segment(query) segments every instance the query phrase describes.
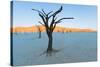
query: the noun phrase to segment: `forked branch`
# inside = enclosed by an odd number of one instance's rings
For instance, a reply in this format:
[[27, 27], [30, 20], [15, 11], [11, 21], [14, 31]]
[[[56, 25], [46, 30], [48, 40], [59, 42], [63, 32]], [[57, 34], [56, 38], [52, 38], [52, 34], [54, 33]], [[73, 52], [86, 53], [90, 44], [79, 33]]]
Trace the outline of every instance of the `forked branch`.
[[62, 18], [55, 22], [56, 23], [60, 23], [62, 20], [67, 19], [75, 19], [72, 17], [68, 17], [70, 18]]

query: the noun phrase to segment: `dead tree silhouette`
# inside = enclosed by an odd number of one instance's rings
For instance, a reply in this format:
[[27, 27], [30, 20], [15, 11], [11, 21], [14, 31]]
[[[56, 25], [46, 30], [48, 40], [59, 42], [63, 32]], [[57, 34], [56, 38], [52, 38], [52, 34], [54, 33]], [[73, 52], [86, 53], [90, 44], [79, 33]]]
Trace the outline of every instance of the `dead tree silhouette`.
[[47, 13], [42, 9], [41, 11], [36, 9], [32, 9], [33, 11], [37, 11], [38, 13], [38, 14], [42, 20], [43, 21], [40, 21], [38, 22], [46, 28], [46, 32], [49, 40], [48, 43], [47, 53], [52, 52], [53, 51], [52, 42], [53, 44], [53, 39], [52, 35], [54, 30], [56, 26], [56, 24], [61, 23], [62, 20], [67, 19], [75, 19], [72, 17], [62, 18], [58, 19], [57, 15], [63, 10], [63, 6], [61, 6], [58, 10], [54, 12], [52, 11], [51, 11]]
[[41, 36], [41, 30], [39, 25], [35, 26], [37, 27], [39, 35], [38, 37], [40, 40]]

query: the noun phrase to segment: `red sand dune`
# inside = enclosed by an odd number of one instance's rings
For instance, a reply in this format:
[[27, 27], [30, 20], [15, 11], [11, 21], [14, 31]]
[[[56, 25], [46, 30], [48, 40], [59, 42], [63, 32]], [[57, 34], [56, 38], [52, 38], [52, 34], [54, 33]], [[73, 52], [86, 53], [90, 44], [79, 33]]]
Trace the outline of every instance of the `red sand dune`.
[[[38, 26], [39, 27], [36, 26], [32, 26], [30, 27], [15, 27], [10, 29], [12, 29], [11, 32], [38, 32], [38, 27], [40, 28], [41, 32], [45, 32], [45, 27], [43, 26]], [[57, 26], [54, 30], [54, 32], [95, 32], [96, 30], [89, 29], [85, 29], [75, 28], [68, 28]]]

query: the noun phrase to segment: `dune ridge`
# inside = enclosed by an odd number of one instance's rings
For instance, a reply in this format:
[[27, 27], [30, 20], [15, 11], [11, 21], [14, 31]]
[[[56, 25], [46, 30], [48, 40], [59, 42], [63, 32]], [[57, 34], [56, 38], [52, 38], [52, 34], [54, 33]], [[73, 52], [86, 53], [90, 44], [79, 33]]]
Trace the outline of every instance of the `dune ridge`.
[[[38, 32], [40, 28], [41, 33], [42, 32], [45, 32], [45, 27], [43, 26], [32, 26], [28, 27], [17, 27], [11, 28], [11, 32], [14, 32], [12, 33], [17, 32]], [[74, 28], [67, 28], [59, 26], [55, 26], [57, 27], [54, 29], [54, 32], [96, 32], [96, 30], [89, 29], [85, 28], [86, 29]]]

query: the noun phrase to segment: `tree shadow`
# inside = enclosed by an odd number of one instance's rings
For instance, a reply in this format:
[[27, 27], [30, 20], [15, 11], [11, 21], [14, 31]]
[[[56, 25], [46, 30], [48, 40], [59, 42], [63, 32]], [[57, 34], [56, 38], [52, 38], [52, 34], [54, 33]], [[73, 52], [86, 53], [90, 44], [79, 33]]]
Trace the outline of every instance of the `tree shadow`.
[[51, 51], [47, 51], [47, 50], [39, 54], [39, 56], [43, 56], [43, 55], [47, 57], [53, 56], [65, 49], [67, 47], [64, 47], [60, 49], [54, 49]]

